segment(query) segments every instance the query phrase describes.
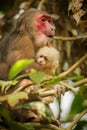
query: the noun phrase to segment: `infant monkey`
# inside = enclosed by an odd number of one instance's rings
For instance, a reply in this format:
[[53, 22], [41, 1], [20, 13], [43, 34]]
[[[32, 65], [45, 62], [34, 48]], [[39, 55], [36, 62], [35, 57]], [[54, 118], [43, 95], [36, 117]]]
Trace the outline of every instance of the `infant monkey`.
[[[56, 68], [57, 68], [59, 64], [59, 60], [60, 54], [59, 56], [59, 51], [53, 47], [50, 47], [47, 46], [40, 48], [36, 54], [36, 61], [41, 67], [43, 72], [44, 71], [46, 74], [51, 75], [55, 74]], [[62, 93], [63, 95], [65, 92], [65, 87], [62, 85], [58, 84], [53, 86], [55, 90], [55, 96], [60, 97]], [[47, 98], [50, 100], [47, 102], [51, 103], [51, 99], [50, 101], [51, 98]]]
[[55, 74], [55, 71], [59, 64], [59, 51], [56, 49], [52, 47], [45, 46], [45, 47], [40, 48], [37, 53], [36, 56], [36, 62], [41, 66], [42, 70], [43, 71], [48, 74], [53, 75], [51, 74]]

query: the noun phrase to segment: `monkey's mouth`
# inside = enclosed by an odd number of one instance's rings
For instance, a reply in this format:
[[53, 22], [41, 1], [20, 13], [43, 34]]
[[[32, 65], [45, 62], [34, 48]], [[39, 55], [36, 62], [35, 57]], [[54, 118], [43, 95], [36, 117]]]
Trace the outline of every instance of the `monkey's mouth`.
[[53, 38], [53, 35], [48, 35], [49, 38]]

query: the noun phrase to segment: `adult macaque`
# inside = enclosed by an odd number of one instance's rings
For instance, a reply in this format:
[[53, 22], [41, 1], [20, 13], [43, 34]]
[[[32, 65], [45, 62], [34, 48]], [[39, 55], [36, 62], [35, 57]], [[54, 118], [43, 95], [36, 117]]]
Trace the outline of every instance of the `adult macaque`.
[[[25, 12], [18, 21], [16, 27], [13, 32], [10, 33], [0, 44], [0, 79], [2, 79], [6, 80], [8, 77], [8, 72], [11, 66], [18, 60], [23, 59], [27, 59], [34, 58], [36, 53], [38, 50], [40, 48], [44, 46], [51, 46], [52, 40], [53, 35], [54, 37], [55, 31], [55, 27], [52, 20], [51, 16], [46, 12], [35, 9], [30, 9]], [[38, 70], [40, 70], [40, 65], [36, 63], [34, 63], [33, 62], [32, 67]], [[26, 71], [24, 72], [28, 71], [29, 67]]]
[[58, 50], [52, 47], [48, 47], [46, 46], [41, 48], [40, 48], [37, 53], [36, 56], [36, 62], [41, 66], [42, 70], [48, 74], [52, 75], [55, 74], [55, 71], [58, 66], [59, 62], [59, 52], [57, 51]]
[[[18, 21], [14, 30], [8, 36], [4, 38], [0, 44], [0, 80], [2, 79], [7, 80], [8, 78], [8, 73], [10, 68], [17, 60], [24, 59], [28, 59], [35, 58], [35, 55], [40, 48], [46, 46], [52, 46], [52, 38], [55, 34], [55, 27], [52, 20], [51, 15], [50, 15], [46, 12], [35, 9], [30, 9], [25, 12]], [[42, 70], [41, 69], [39, 64], [34, 62], [32, 65], [25, 69], [25, 72], [28, 72], [30, 69], [30, 67], [34, 68], [38, 70]], [[62, 93], [62, 90], [59, 92]], [[60, 88], [58, 85], [58, 89]], [[22, 85], [22, 82], [21, 83]]]

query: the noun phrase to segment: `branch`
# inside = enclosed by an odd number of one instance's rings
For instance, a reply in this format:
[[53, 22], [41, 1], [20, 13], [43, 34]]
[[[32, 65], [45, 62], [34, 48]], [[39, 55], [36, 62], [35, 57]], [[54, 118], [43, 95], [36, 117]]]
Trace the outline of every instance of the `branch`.
[[[87, 82], [87, 78], [84, 79], [79, 81], [70, 86], [69, 84], [68, 90], [65, 91], [72, 90], [72, 88], [74, 88], [78, 87], [83, 84], [86, 84]], [[39, 92], [39, 95], [42, 97], [50, 96], [55, 94], [55, 90], [53, 89], [51, 90], [50, 90], [43, 92]], [[66, 86], [65, 85], [65, 87], [66, 87]]]
[[69, 37], [65, 37], [59, 36], [54, 36], [54, 39], [59, 40], [68, 41], [77, 40], [85, 38], [87, 38], [87, 35], [83, 35], [83, 36]]
[[64, 86], [69, 90], [71, 90], [75, 95], [77, 93], [75, 89], [73, 89], [75, 88], [63, 82], [59, 83]]
[[80, 115], [73, 120], [75, 121], [72, 121], [68, 127], [67, 126], [66, 130], [72, 130], [72, 128], [83, 116], [87, 113], [87, 109], [84, 110], [84, 111], [79, 114]]
[[[41, 84], [38, 86], [42, 86], [45, 85], [49, 82], [54, 79], [55, 81], [55, 79], [64, 78], [65, 77], [78, 67], [87, 57], [87, 54], [86, 54], [81, 58], [79, 59], [81, 60], [79, 60], [66, 71], [60, 74], [54, 78], [55, 77], [51, 77], [49, 80], [45, 81]], [[45, 92], [40, 92], [40, 95], [43, 97], [47, 96], [52, 95], [54, 94], [54, 90], [50, 90]], [[71, 88], [74, 87], [76, 87], [85, 83], [87, 83], [87, 77], [86, 79], [79, 81], [74, 84], [73, 83], [73, 87], [72, 85]], [[30, 83], [24, 86], [22, 86], [14, 91], [13, 93], [15, 93], [23, 89], [29, 87], [27, 86], [35, 85], [31, 83]]]
[[34, 83], [28, 83], [28, 84], [21, 86], [20, 86], [14, 90], [13, 94], [14, 94], [30, 86], [34, 85]]
[[74, 64], [66, 71], [58, 75], [57, 78], [62, 78], [66, 76], [76, 69], [87, 57], [87, 54], [86, 54], [81, 58]]
[[87, 82], [87, 78], [85, 78], [77, 82], [72, 85], [73, 88], [77, 87], [83, 84], [86, 84]]
[[36, 123], [31, 123], [33, 127], [34, 126], [36, 129], [40, 130], [42, 128], [46, 128], [52, 130], [50, 129], [55, 130], [64, 130], [64, 128], [58, 127], [52, 124], [48, 124], [44, 123], [46, 124]]
[[[67, 128], [58, 127], [52, 124], [44, 124], [46, 125], [39, 123], [31, 123], [34, 127], [35, 128], [39, 129], [38, 130], [42, 128], [46, 128], [56, 130], [72, 130], [72, 128], [83, 116], [87, 113], [87, 109], [84, 110], [84, 111], [79, 114], [79, 116], [74, 119], [74, 122], [73, 120]], [[30, 123], [25, 123], [28, 124]]]
[[41, 10], [43, 5], [44, 4], [46, 0], [41, 0], [37, 8], [39, 10]]
[[[66, 71], [62, 73], [55, 77], [52, 77], [46, 81], [43, 81], [42, 86], [46, 85], [47, 83], [54, 79], [55, 81], [57, 79], [66, 77], [68, 75], [78, 67], [87, 57], [87, 54], [86, 54], [81, 58], [74, 64]], [[83, 80], [82, 80], [78, 82], [76, 82], [76, 88], [78, 84], [79, 87], [79, 84], [84, 84], [85, 81], [85, 84], [87, 80], [85, 79]], [[53, 93], [52, 91], [51, 93]], [[73, 87], [74, 87], [74, 86], [73, 85]]]

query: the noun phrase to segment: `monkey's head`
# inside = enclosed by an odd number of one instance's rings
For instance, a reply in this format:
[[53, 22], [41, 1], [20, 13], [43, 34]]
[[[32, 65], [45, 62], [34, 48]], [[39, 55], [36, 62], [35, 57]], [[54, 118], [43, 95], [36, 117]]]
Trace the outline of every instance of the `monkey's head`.
[[36, 20], [36, 25], [39, 31], [40, 31], [46, 35], [46, 36], [50, 37], [54, 36], [55, 32], [55, 25], [54, 27], [53, 22], [51, 16], [47, 14], [42, 14], [38, 16]]
[[53, 21], [51, 15], [44, 11], [42, 11], [35, 9], [30, 9], [26, 11], [21, 17], [18, 22], [16, 29], [20, 32], [25, 32], [23, 33], [28, 32], [33, 38], [33, 40], [34, 38], [36, 43], [37, 41], [37, 45], [35, 46], [39, 46], [41, 47], [45, 45], [42, 45], [42, 43], [46, 45], [48, 41], [47, 40], [52, 38], [55, 34], [55, 27], [53, 23]]
[[58, 67], [59, 61], [59, 53], [55, 48], [51, 47], [49, 47], [45, 46], [45, 47], [40, 48], [36, 55], [36, 59], [37, 63], [41, 65], [43, 69], [44, 68], [48, 68], [47, 67], [52, 69], [56, 69]]

